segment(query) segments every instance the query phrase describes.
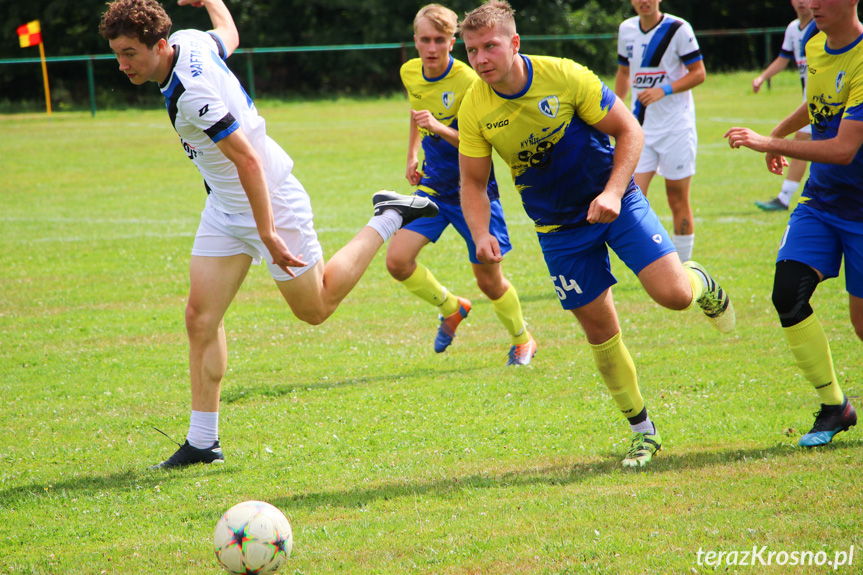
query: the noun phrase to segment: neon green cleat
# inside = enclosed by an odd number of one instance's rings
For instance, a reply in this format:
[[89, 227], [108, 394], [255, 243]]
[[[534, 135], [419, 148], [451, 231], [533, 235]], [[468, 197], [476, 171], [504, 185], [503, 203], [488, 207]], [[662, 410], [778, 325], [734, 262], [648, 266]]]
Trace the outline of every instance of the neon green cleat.
[[706, 286], [702, 295], [696, 302], [714, 327], [721, 333], [729, 333], [735, 329], [736, 317], [730, 298], [727, 294], [703, 266], [693, 261], [683, 262], [684, 267], [694, 270], [705, 279]]
[[624, 467], [642, 467], [651, 461], [653, 456], [661, 450], [661, 438], [654, 424], [654, 433], [650, 434], [635, 432], [633, 434], [630, 448], [622, 462]]

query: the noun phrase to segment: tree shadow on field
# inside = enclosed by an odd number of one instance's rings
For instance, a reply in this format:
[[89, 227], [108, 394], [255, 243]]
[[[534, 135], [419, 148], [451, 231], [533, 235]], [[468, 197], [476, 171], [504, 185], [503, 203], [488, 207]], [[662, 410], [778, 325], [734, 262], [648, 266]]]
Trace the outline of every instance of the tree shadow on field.
[[323, 381], [292, 382], [284, 385], [262, 385], [254, 387], [242, 386], [233, 387], [223, 390], [220, 401], [224, 404], [230, 404], [263, 397], [278, 398], [292, 395], [298, 391], [330, 389], [351, 386], [369, 385], [381, 382], [439, 377], [450, 375], [466, 375], [472, 372], [488, 372], [488, 366], [478, 366], [470, 368], [448, 369], [421, 369], [411, 366], [409, 371], [404, 373], [391, 373]]
[[[631, 474], [658, 474], [700, 469], [726, 465], [730, 463], [772, 459], [800, 454], [802, 449], [786, 444], [780, 444], [770, 447], [663, 455], [652, 462], [649, 467], [642, 470], [628, 470], [621, 467], [621, 453], [608, 453], [604, 460], [534, 467], [496, 473], [482, 473], [433, 481], [419, 482], [389, 483], [369, 488], [354, 488], [342, 491], [325, 491], [299, 494], [270, 502], [285, 511], [302, 508], [308, 510], [324, 506], [363, 507], [377, 500], [387, 500], [403, 497], [414, 497], [418, 495], [442, 496], [462, 490], [491, 489], [540, 485], [573, 485], [598, 476], [613, 474], [618, 474], [624, 477]], [[842, 442], [818, 449], [831, 451], [859, 449], [860, 442]]]

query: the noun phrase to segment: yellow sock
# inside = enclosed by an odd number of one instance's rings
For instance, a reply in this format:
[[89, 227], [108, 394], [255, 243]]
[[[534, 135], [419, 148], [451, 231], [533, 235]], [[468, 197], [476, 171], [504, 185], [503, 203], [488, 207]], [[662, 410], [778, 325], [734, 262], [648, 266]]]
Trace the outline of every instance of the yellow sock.
[[815, 388], [823, 404], [838, 405], [843, 403], [844, 395], [838, 383], [835, 373], [828, 340], [821, 324], [814, 313], [803, 321], [793, 326], [783, 329], [797, 364], [803, 372], [805, 377]]
[[528, 342], [530, 337], [529, 333], [526, 328], [517, 292], [512, 284], [511, 284], [503, 296], [496, 300], [492, 300], [493, 308], [495, 313], [512, 337], [512, 345], [520, 345]]
[[692, 288], [692, 299], [689, 305], [686, 309], [690, 309], [703, 294], [704, 290], [704, 283], [701, 274], [690, 268], [684, 267], [686, 273]]
[[424, 266], [418, 263], [416, 269], [412, 275], [405, 280], [400, 282], [412, 293], [421, 299], [439, 308], [439, 312], [445, 317], [451, 315], [457, 311], [459, 306], [458, 298], [452, 294], [449, 294], [446, 289], [439, 283], [431, 272]]
[[595, 362], [605, 383], [623, 415], [628, 418], [632, 417], [640, 413], [644, 408], [644, 402], [637, 383], [637, 376], [634, 364], [630, 355], [622, 340], [620, 331], [614, 336], [604, 343], [597, 345], [591, 344]]

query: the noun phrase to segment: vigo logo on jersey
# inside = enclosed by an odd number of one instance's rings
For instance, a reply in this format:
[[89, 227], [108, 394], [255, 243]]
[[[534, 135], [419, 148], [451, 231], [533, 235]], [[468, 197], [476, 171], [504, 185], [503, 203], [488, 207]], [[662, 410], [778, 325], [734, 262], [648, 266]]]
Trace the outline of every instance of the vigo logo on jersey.
[[486, 128], [489, 130], [500, 128], [504, 127], [509, 125], [509, 119], [505, 119], [500, 121], [490, 122], [486, 123]]
[[636, 74], [633, 83], [633, 89], [640, 90], [656, 87], [663, 84], [666, 78], [666, 74], [663, 70], [658, 72], [645, 72]]
[[517, 157], [520, 162], [526, 163], [533, 168], [544, 169], [550, 166], [552, 162], [552, 154], [554, 147], [554, 143], [547, 141], [543, 141], [538, 143], [535, 149], [531, 150], [524, 150], [519, 153]]
[[451, 91], [447, 91], [442, 94], [442, 102], [445, 108], [448, 109], [452, 106], [455, 100], [455, 94]]
[[558, 113], [560, 104], [557, 96], [549, 96], [539, 101], [538, 106], [541, 113], [550, 118], [554, 119]]

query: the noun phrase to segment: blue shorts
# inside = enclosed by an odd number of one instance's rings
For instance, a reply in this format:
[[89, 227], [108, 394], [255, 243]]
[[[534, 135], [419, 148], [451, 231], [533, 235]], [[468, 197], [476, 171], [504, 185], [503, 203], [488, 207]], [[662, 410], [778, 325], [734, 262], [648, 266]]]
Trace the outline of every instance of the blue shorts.
[[[479, 264], [476, 254], [476, 247], [473, 241], [462, 211], [461, 207], [440, 203], [438, 215], [432, 218], [420, 218], [408, 224], [404, 228], [423, 235], [432, 242], [436, 242], [448, 226], [452, 225], [464, 239], [468, 249], [470, 263]], [[489, 231], [497, 240], [500, 246], [501, 255], [505, 254], [512, 249], [502, 207], [499, 200], [490, 201], [491, 213]]]
[[782, 239], [776, 261], [787, 260], [798, 261], [819, 271], [827, 278], [838, 277], [844, 253], [845, 263], [846, 291], [856, 297], [863, 297], [863, 226], [858, 222], [847, 220], [811, 207], [803, 203], [799, 203], [792, 214]]
[[616, 254], [636, 275], [654, 261], [676, 250], [666, 230], [642, 193], [638, 192], [629, 194], [623, 198], [619, 217], [611, 223], [589, 225], [561, 232], [538, 234], [540, 243], [552, 281], [563, 308], [569, 310], [581, 307], [593, 301], [616, 282], [610, 268], [608, 247], [612, 248]]

